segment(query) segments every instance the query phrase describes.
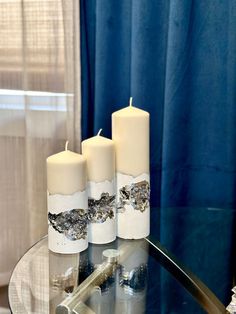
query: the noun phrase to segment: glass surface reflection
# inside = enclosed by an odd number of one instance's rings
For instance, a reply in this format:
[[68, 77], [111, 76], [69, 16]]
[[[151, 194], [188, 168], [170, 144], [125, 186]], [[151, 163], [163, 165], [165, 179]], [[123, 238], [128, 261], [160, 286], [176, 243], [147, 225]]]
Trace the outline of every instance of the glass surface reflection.
[[75, 290], [78, 285], [78, 275], [80, 263], [80, 254], [70, 254], [66, 255], [58, 254], [48, 251], [49, 257], [49, 285], [50, 313], [55, 313], [57, 305], [64, 299], [70, 295]]
[[[137, 314], [145, 312], [146, 294], [147, 281], [148, 245], [147, 241], [143, 240], [130, 241], [118, 239], [112, 243], [103, 245], [99, 245], [91, 244], [88, 249], [75, 257], [71, 256], [65, 258], [50, 253], [49, 258], [52, 271], [50, 271], [50, 283], [51, 298], [50, 307], [51, 313], [67, 313], [71, 312], [76, 313], [84, 309], [88, 312], [101, 314], [116, 313], [133, 313]], [[68, 284], [73, 291], [73, 295], [68, 295], [64, 301], [60, 302], [68, 293]], [[79, 271], [78, 274], [78, 281], [75, 280], [76, 266]], [[113, 261], [111, 259], [112, 254], [117, 254], [117, 259]], [[56, 297], [55, 294], [55, 282], [56, 284]], [[62, 303], [56, 307], [56, 304]]]
[[102, 245], [96, 245], [90, 244], [87, 250], [79, 254], [62, 255], [49, 252], [47, 238], [45, 237], [30, 249], [17, 264], [9, 284], [9, 300], [12, 313], [23, 314], [27, 313], [31, 314], [66, 313], [76, 314], [81, 313], [91, 314], [96, 313], [100, 314], [121, 313], [135, 314], [144, 313], [203, 313], [201, 306], [211, 313], [225, 313], [225, 308], [214, 295], [196, 276], [186, 270], [184, 266], [178, 263], [172, 255], [156, 241], [154, 242], [149, 239], [137, 240], [126, 240], [118, 239], [110, 244]]

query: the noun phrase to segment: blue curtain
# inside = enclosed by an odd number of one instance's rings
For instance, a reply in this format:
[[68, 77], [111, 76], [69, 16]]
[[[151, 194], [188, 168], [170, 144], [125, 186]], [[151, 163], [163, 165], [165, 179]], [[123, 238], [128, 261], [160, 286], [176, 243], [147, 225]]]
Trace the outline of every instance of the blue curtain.
[[[102, 127], [106, 136], [111, 136], [111, 113], [128, 104], [129, 97], [133, 96], [134, 105], [150, 112], [151, 120], [151, 169], [152, 205], [160, 207], [204, 207], [233, 208], [236, 203], [236, 107], [235, 101], [236, 89], [236, 1], [232, 0], [95, 0], [81, 0], [82, 99], [82, 137], [86, 138], [94, 135]], [[172, 238], [185, 237], [185, 227], [192, 223], [197, 215], [197, 211], [188, 212], [181, 228], [175, 227], [179, 224], [177, 215], [168, 215], [168, 221], [163, 210], [161, 216], [156, 217], [153, 212], [154, 233], [161, 231], [160, 239], [178, 255], [182, 257]], [[225, 251], [230, 252], [233, 219], [228, 219], [222, 240]], [[224, 257], [217, 257], [217, 247], [210, 257], [217, 259], [216, 263], [220, 269], [229, 265], [228, 288], [231, 284], [231, 255], [227, 255], [230, 264], [225, 265]], [[194, 268], [201, 267], [191, 255], [191, 246], [186, 249], [186, 263]], [[193, 244], [201, 246], [205, 236], [204, 232], [193, 238]], [[228, 296], [215, 288], [215, 291], [226, 303]], [[205, 219], [209, 220], [211, 216], [207, 213]]]

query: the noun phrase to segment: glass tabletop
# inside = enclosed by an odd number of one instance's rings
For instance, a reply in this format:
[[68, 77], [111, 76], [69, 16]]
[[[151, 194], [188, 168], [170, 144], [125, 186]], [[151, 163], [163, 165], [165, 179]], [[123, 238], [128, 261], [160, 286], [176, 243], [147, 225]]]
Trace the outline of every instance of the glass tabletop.
[[[234, 229], [228, 230], [228, 225], [234, 222], [234, 212], [230, 210], [226, 211], [213, 209], [193, 209], [178, 209], [152, 210], [152, 237], [140, 240], [124, 240], [117, 238], [113, 243], [102, 245], [96, 245], [90, 244], [87, 250], [79, 254], [62, 255], [53, 253], [48, 250], [47, 237], [43, 238], [30, 249], [17, 264], [11, 278], [9, 286], [9, 301], [12, 313], [42, 313], [99, 313], [103, 314], [124, 313], [136, 314], [143, 313], [211, 313], [226, 313], [225, 307], [214, 294], [215, 290], [208, 283], [208, 278], [203, 277], [205, 267], [210, 274], [210, 269], [215, 267], [213, 262], [216, 256], [225, 259], [223, 267], [228, 269], [219, 273], [219, 264], [211, 276], [223, 279], [231, 272], [228, 248], [225, 248], [224, 237], [234, 236]], [[191, 229], [184, 225], [185, 217], [191, 225]], [[180, 236], [176, 239], [174, 231], [177, 227]], [[202, 250], [207, 253], [208, 259], [203, 255]], [[200, 270], [195, 266], [202, 263]], [[222, 286], [226, 287], [225, 282], [222, 282]], [[215, 244], [221, 242], [216, 248]], [[228, 293], [230, 297], [230, 287]], [[176, 255], [181, 262], [177, 260]]]

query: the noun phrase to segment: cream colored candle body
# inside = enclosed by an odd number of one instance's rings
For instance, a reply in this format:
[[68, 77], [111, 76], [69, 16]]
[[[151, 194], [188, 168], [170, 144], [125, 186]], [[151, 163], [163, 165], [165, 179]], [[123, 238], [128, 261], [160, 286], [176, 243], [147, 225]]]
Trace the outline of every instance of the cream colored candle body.
[[86, 159], [81, 155], [67, 150], [61, 152], [51, 156], [47, 157], [47, 182], [48, 190], [50, 194], [59, 194], [70, 195], [76, 192], [85, 190], [87, 181], [86, 178]]
[[116, 149], [116, 171], [122, 173], [130, 175], [135, 177], [144, 173], [149, 173], [149, 113], [137, 108], [130, 106], [116, 112], [112, 114], [112, 139], [114, 140]]
[[116, 237], [116, 221], [115, 198], [115, 149], [113, 141], [97, 134], [98, 135], [86, 140], [82, 142], [82, 152], [87, 161], [88, 186], [89, 210], [89, 223], [88, 228], [89, 242], [97, 244], [102, 244], [114, 241]]
[[[117, 207], [117, 235], [122, 238], [129, 239], [137, 239], [145, 237], [150, 233], [150, 217], [149, 194], [149, 183], [150, 179], [149, 172], [149, 112], [130, 106], [112, 114], [112, 138], [115, 142], [116, 154]], [[145, 191], [145, 206], [141, 207], [134, 204], [138, 201], [140, 206], [142, 202], [143, 196], [138, 192]]]
[[49, 219], [48, 233], [49, 249], [54, 252], [71, 254], [80, 252], [84, 250], [88, 247], [87, 232], [87, 215], [88, 201], [86, 187], [86, 160], [82, 155], [66, 150], [47, 158], [47, 176], [48, 198], [48, 221]]
[[102, 182], [107, 180], [112, 181], [115, 175], [115, 149], [114, 142], [109, 139], [99, 135], [97, 135], [82, 142], [82, 155], [86, 158], [87, 162], [87, 169], [88, 181], [98, 182]]

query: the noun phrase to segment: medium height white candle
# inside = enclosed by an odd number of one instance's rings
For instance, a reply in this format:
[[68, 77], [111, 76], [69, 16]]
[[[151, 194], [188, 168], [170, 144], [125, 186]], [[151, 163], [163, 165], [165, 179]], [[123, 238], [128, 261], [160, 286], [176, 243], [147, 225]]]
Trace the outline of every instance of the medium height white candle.
[[87, 163], [89, 208], [88, 217], [89, 223], [88, 227], [89, 233], [89, 242], [97, 244], [102, 244], [114, 241], [116, 237], [116, 221], [115, 198], [115, 147], [113, 141], [100, 135], [101, 129], [96, 137], [95, 136], [82, 142], [82, 154], [86, 157]]
[[81, 155], [67, 150], [68, 142], [64, 151], [47, 158], [47, 176], [48, 198], [48, 241], [50, 250], [57, 253], [66, 253], [68, 254], [81, 252], [86, 249], [88, 245], [87, 234], [87, 214], [88, 202], [86, 188], [86, 159]]
[[129, 106], [112, 114], [112, 138], [115, 142], [116, 154], [117, 190], [117, 235], [122, 238], [129, 239], [137, 239], [145, 237], [150, 233], [150, 216], [149, 195], [150, 191], [149, 158], [149, 113], [132, 106], [132, 97]]

